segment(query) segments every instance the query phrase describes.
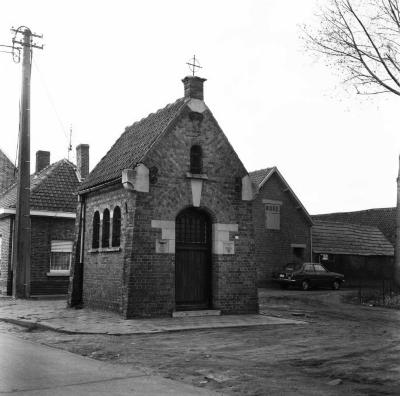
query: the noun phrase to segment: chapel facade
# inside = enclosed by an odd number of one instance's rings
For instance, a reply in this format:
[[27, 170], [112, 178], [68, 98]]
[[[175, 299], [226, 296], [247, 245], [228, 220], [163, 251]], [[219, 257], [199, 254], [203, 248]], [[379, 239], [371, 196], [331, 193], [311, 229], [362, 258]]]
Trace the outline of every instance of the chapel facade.
[[257, 312], [257, 272], [254, 258], [254, 231], [252, 213], [253, 186], [248, 173], [205, 103], [203, 92], [204, 79], [192, 76], [183, 79], [184, 97], [128, 127], [78, 189], [79, 202], [76, 225], [76, 236], [69, 294], [69, 305], [90, 307], [117, 311], [125, 317], [167, 316], [179, 311], [209, 309], [231, 314]]

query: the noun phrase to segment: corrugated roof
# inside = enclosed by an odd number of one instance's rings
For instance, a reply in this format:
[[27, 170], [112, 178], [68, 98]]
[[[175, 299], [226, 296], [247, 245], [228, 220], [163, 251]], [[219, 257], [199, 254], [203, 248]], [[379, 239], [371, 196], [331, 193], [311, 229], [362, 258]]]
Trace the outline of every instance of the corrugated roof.
[[312, 243], [314, 253], [325, 253], [370, 256], [394, 256], [394, 251], [393, 247], [380, 230], [376, 227], [328, 221], [314, 220], [314, 225], [312, 229], [313, 242]]
[[185, 99], [181, 98], [163, 108], [128, 127], [107, 153], [100, 161], [92, 171], [88, 177], [82, 184], [79, 189], [83, 190], [121, 177], [122, 170], [133, 167], [144, 158], [150, 148], [163, 133], [171, 122], [173, 121], [185, 104]]
[[342, 212], [325, 214], [313, 215], [312, 218], [317, 220], [332, 221], [347, 223], [358, 224], [378, 227], [385, 236], [392, 244], [394, 247], [396, 236], [396, 207], [390, 207], [388, 208], [377, 208], [365, 210], [349, 212]]
[[[76, 212], [77, 198], [75, 194], [79, 184], [75, 165], [65, 159], [63, 159], [48, 166], [39, 172], [31, 176], [30, 181], [30, 206], [32, 210], [60, 211], [67, 212]], [[13, 183], [0, 197], [0, 208], [15, 208], [17, 197], [17, 185]]]

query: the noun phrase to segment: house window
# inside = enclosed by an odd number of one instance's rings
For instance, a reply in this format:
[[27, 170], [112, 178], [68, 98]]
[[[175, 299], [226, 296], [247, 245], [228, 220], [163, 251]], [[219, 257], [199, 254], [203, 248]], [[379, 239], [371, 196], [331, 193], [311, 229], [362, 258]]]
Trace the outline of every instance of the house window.
[[102, 235], [102, 247], [109, 247], [110, 231], [110, 213], [108, 209], [105, 209], [103, 213]]
[[190, 154], [190, 172], [194, 174], [200, 174], [203, 172], [202, 167], [202, 150], [200, 146], [199, 145], [195, 145], [191, 147]]
[[70, 270], [72, 256], [72, 252], [73, 242], [64, 240], [52, 240], [51, 243], [51, 251], [50, 268], [50, 272], [69, 272]]
[[269, 229], [276, 230], [280, 230], [280, 206], [282, 205], [278, 204], [269, 203], [265, 205], [266, 223], [266, 228]]
[[121, 211], [119, 206], [116, 206], [113, 211], [112, 230], [112, 247], [116, 247], [120, 246], [121, 223]]
[[95, 249], [99, 248], [100, 232], [100, 215], [98, 211], [97, 210], [94, 214], [93, 219], [93, 225], [92, 230], [93, 228], [92, 243], [92, 248]]

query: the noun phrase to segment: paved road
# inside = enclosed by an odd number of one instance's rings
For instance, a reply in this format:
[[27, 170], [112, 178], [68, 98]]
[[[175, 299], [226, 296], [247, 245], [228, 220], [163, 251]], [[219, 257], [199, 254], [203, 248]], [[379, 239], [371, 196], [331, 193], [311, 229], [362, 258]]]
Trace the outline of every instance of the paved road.
[[125, 366], [106, 363], [83, 357], [64, 351], [37, 344], [6, 334], [0, 334], [0, 395], [58, 396], [81, 395], [111, 395], [115, 396], [130, 395], [209, 395], [214, 393], [160, 377], [147, 375], [143, 372], [131, 369]]

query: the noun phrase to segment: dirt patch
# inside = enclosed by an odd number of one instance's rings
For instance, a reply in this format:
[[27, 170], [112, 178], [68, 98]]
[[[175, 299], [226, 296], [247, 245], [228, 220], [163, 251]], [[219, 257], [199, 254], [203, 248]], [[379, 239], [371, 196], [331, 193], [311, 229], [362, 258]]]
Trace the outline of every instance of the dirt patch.
[[305, 325], [280, 325], [208, 330], [202, 330], [142, 335], [119, 336], [99, 335], [70, 335], [32, 329], [28, 332], [16, 326], [5, 324], [0, 325], [0, 331], [10, 331], [24, 338], [100, 360], [131, 366], [183, 382], [233, 395], [397, 395], [400, 384], [400, 338], [398, 330], [400, 323], [400, 315], [393, 315], [397, 311], [339, 303], [340, 299], [330, 299], [328, 292], [302, 293], [299, 298], [287, 291], [287, 296], [261, 296], [261, 309], [286, 317], [292, 317], [293, 312], [304, 314]]

